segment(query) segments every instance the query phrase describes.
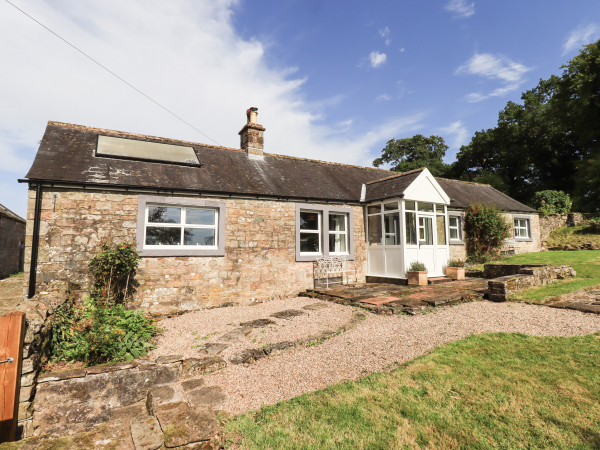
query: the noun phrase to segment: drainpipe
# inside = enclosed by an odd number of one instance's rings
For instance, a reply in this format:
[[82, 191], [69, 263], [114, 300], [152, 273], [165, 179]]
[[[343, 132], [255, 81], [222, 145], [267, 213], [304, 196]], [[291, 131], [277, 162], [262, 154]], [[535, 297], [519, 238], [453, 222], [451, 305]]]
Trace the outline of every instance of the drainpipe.
[[32, 248], [30, 266], [30, 271], [28, 293], [28, 298], [32, 298], [35, 294], [36, 286], [37, 262], [38, 258], [39, 236], [41, 211], [42, 187], [39, 182], [36, 186], [36, 197], [34, 213], [34, 219], [32, 243]]

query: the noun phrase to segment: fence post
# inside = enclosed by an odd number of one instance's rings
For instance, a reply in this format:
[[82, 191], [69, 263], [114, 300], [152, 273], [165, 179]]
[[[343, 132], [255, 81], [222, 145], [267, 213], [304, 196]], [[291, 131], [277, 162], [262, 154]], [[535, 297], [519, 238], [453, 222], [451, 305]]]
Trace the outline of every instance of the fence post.
[[23, 346], [25, 331], [25, 313], [14, 311], [0, 317], [0, 443], [15, 440], [18, 417], [18, 410], [22, 363]]

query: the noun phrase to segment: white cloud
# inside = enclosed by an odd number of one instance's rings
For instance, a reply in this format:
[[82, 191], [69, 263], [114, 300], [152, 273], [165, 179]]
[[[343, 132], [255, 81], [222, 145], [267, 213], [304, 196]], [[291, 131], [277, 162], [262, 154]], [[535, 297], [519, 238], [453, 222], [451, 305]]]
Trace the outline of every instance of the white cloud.
[[[310, 102], [304, 91], [304, 78], [298, 74], [303, 68], [272, 68], [265, 60], [266, 46], [258, 40], [244, 40], [237, 34], [231, 18], [238, 1], [189, 0], [174, 2], [135, 0], [124, 2], [120, 0], [92, 1], [64, 0], [60, 3], [32, 0], [23, 5], [26, 11], [201, 130], [221, 145], [239, 147], [238, 131], [245, 121], [245, 110], [250, 106], [259, 106], [259, 121], [267, 127], [265, 151], [347, 163], [370, 165], [373, 153], [380, 150], [382, 142], [418, 126], [425, 115], [419, 113], [409, 117], [392, 117], [380, 126], [369, 131], [362, 123], [351, 126], [325, 125], [319, 118], [326, 115], [328, 103], [342, 101], [336, 94], [322, 102]], [[0, 59], [3, 63], [0, 75], [0, 180], [9, 186], [0, 190], [0, 203], [23, 215], [25, 207], [24, 189], [16, 184], [16, 178], [24, 176], [34, 156], [48, 119], [207, 143], [211, 142], [165, 112], [79, 54], [6, 3], [0, 2]], [[386, 54], [373, 52], [371, 59], [373, 67], [378, 67], [386, 61]], [[18, 201], [12, 198], [12, 192], [20, 192]]]
[[386, 94], [380, 94], [374, 99], [377, 101], [388, 101], [392, 100], [392, 97], [390, 95]]
[[466, 74], [478, 76], [488, 80], [500, 82], [503, 85], [486, 94], [477, 92], [467, 95], [466, 100], [470, 102], [479, 102], [491, 97], [502, 96], [519, 88], [522, 84], [524, 80], [524, 76], [531, 68], [519, 63], [513, 61], [503, 56], [498, 56], [487, 53], [477, 53], [468, 62], [456, 70], [454, 74]]
[[388, 28], [387, 26], [380, 30], [379, 29], [379, 34], [384, 41], [385, 45], [390, 45], [391, 43], [391, 38], [390, 34], [391, 34], [389, 27]]
[[370, 63], [372, 68], [377, 68], [384, 64], [386, 62], [387, 56], [385, 53], [381, 53], [377, 51], [372, 51], [369, 56]]
[[475, 3], [473, 2], [469, 3], [465, 0], [451, 0], [445, 5], [445, 9], [453, 13], [455, 17], [464, 18], [468, 18], [472, 16], [475, 12]]
[[563, 46], [563, 56], [576, 50], [578, 51], [584, 45], [596, 41], [600, 36], [600, 24], [589, 24], [585, 26], [581, 26], [570, 33]]
[[452, 123], [445, 127], [440, 128], [440, 130], [443, 134], [452, 136], [447, 140], [448, 145], [452, 148], [458, 150], [461, 146], [466, 144], [469, 139], [469, 133], [461, 120], [459, 120]]

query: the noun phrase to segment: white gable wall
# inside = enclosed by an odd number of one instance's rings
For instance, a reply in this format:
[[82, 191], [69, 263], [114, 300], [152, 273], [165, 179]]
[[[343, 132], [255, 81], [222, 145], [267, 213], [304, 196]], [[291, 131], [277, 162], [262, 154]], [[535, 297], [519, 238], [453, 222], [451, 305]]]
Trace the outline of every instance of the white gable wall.
[[403, 194], [405, 199], [431, 203], [446, 204], [446, 205], [450, 203], [450, 199], [435, 179], [428, 169], [424, 169], [419, 175], [406, 189]]

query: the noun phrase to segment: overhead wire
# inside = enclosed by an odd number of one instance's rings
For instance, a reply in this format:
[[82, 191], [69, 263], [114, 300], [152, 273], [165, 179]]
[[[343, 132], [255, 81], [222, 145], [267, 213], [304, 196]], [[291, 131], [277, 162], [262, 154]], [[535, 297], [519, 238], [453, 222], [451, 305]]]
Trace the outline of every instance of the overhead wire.
[[159, 102], [142, 91], [119, 75], [79, 48], [64, 38], [44, 24], [16, 5], [8, 0], [3, 0], [49, 32], [69, 46], [115, 77], [122, 82], [153, 103], [161, 108], [172, 116], [188, 126], [195, 131], [213, 142], [217, 145], [221, 145], [219, 143], [180, 116], [163, 105]]

